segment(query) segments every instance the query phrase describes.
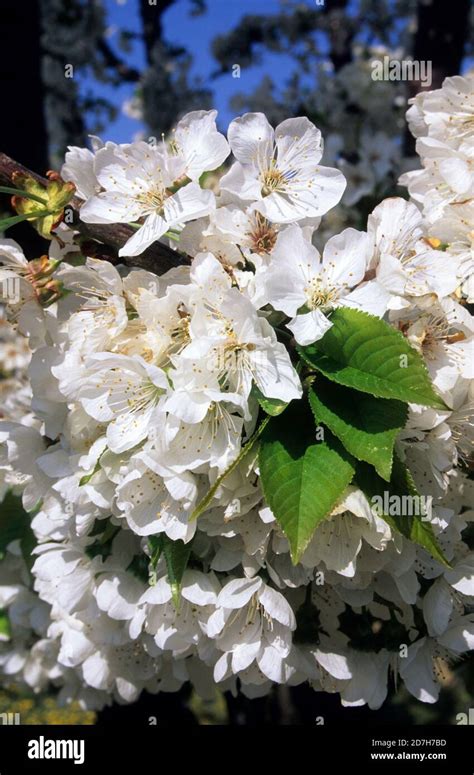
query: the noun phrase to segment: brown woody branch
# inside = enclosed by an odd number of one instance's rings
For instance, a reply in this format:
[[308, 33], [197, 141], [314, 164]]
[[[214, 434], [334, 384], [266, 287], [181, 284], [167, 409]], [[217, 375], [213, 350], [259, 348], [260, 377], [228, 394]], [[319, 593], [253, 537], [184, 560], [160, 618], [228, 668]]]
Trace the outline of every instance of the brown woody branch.
[[[88, 255], [96, 255], [115, 264], [120, 263], [130, 267], [145, 269], [156, 274], [162, 274], [171, 268], [182, 265], [189, 265], [190, 257], [175, 251], [163, 243], [157, 242], [151, 246], [138, 256], [129, 257], [125, 256], [119, 258], [118, 251], [135, 232], [131, 227], [125, 224], [99, 224], [85, 223], [79, 219], [79, 209], [84, 202], [75, 196], [67, 207], [72, 207], [73, 215], [73, 226], [87, 242], [89, 249]], [[16, 173], [26, 174], [32, 177], [45, 186], [48, 182], [47, 179], [23, 166], [0, 151], [0, 185], [15, 186], [12, 176]]]

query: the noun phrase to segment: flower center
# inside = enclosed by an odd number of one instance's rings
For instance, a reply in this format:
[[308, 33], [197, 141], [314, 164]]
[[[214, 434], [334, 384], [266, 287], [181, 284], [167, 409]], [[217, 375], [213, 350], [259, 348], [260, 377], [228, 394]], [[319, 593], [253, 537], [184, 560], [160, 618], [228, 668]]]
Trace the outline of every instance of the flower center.
[[275, 167], [270, 167], [270, 168], [262, 172], [261, 178], [262, 180], [262, 187], [261, 192], [264, 197], [279, 189], [283, 188], [285, 184], [285, 177], [283, 173]]
[[256, 213], [252, 230], [249, 235], [252, 245], [251, 245], [253, 252], [260, 254], [269, 254], [272, 250], [275, 244], [277, 236], [277, 232], [266, 218], [259, 213]]
[[141, 192], [137, 197], [137, 201], [145, 207], [150, 212], [155, 212], [159, 213], [162, 211], [163, 205], [169, 194], [166, 190], [158, 187], [155, 187]]
[[338, 292], [336, 288], [332, 288], [322, 287], [320, 279], [315, 277], [306, 289], [307, 305], [310, 310], [320, 309], [324, 309], [333, 304], [338, 299]]
[[[425, 358], [430, 360], [435, 359], [438, 355], [439, 346], [450, 345], [465, 339], [465, 334], [462, 332], [453, 332], [449, 323], [444, 317], [432, 315], [430, 315], [416, 321], [411, 324], [403, 323], [400, 327], [403, 334], [408, 338], [412, 345], [422, 352]], [[457, 358], [454, 350], [451, 355], [453, 359]]]

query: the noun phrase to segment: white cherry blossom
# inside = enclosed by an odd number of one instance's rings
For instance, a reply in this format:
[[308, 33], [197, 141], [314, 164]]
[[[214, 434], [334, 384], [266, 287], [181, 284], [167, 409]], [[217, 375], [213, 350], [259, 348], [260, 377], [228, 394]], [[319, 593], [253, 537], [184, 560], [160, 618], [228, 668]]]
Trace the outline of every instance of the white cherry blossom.
[[286, 119], [274, 131], [262, 113], [249, 113], [233, 121], [229, 127], [228, 138], [233, 153], [237, 161], [221, 182], [222, 187], [245, 201], [254, 201], [254, 208], [271, 221], [285, 223], [305, 218], [323, 215], [340, 200], [345, 186], [344, 176], [337, 170], [318, 165], [323, 150], [320, 131], [306, 118]]

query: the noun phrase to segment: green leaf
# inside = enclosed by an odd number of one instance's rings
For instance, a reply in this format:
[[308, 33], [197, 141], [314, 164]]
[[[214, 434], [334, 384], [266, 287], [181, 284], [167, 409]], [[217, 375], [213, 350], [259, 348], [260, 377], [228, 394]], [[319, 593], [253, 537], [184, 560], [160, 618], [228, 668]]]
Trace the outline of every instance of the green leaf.
[[272, 419], [262, 435], [259, 453], [259, 462], [262, 488], [267, 501], [289, 542], [293, 564], [297, 564], [304, 552], [317, 526], [331, 511], [354, 476], [353, 460], [334, 437], [327, 430], [324, 441], [317, 442], [311, 432], [315, 428], [310, 413], [301, 410], [298, 402], [288, 409], [282, 417]]
[[21, 498], [8, 492], [3, 500], [0, 504], [0, 557], [4, 555], [7, 547], [12, 541], [19, 540], [22, 554], [26, 567], [30, 572], [36, 558], [31, 554], [37, 543], [36, 538], [31, 527], [31, 519], [33, 514], [38, 510], [39, 506], [34, 509], [30, 514], [23, 509]]
[[8, 492], [0, 505], [0, 552], [4, 552], [9, 544], [13, 541], [19, 539], [24, 556], [27, 565], [31, 564], [31, 551], [36, 542], [34, 535], [31, 529], [31, 515], [24, 510], [22, 505], [21, 498]]
[[23, 534], [20, 539], [20, 547], [24, 561], [29, 571], [31, 571], [36, 558], [32, 553], [37, 544], [37, 541], [29, 522]]
[[223, 480], [232, 472], [236, 469], [241, 462], [252, 449], [267, 425], [271, 417], [266, 417], [262, 422], [258, 429], [242, 448], [240, 453], [230, 465], [216, 480], [212, 486], [198, 504], [190, 516], [189, 520], [192, 521], [198, 518], [202, 513], [208, 509], [215, 495]]
[[288, 403], [278, 399], [268, 398], [262, 393], [258, 387], [254, 383], [251, 393], [258, 401], [262, 409], [270, 416], [278, 416], [285, 410], [288, 405]]
[[0, 643], [6, 641], [10, 640], [11, 634], [11, 628], [9, 619], [8, 614], [4, 609], [0, 609]]
[[182, 583], [183, 576], [188, 564], [191, 553], [191, 542], [186, 544], [181, 540], [172, 540], [164, 533], [150, 537], [149, 542], [152, 551], [151, 558], [153, 568], [155, 568], [159, 558], [163, 552], [167, 568], [167, 577], [171, 587], [173, 600], [175, 606], [177, 610], [179, 609]]
[[152, 570], [156, 570], [157, 566], [163, 550], [162, 533], [157, 535], [153, 535], [149, 537], [148, 542], [149, 547], [150, 551], [150, 561]]
[[323, 423], [344, 445], [347, 450], [356, 458], [372, 464], [383, 479], [390, 480], [395, 439], [406, 422], [408, 410], [404, 403], [391, 399], [378, 398], [332, 383], [320, 375], [312, 384], [309, 393], [310, 403], [317, 423]]
[[[391, 479], [388, 484], [379, 477], [374, 469], [364, 463], [358, 463], [356, 471], [355, 481], [373, 504], [375, 496], [382, 500], [382, 516], [389, 526], [429, 552], [435, 559], [445, 566], [451, 567], [438, 543], [430, 522], [422, 519], [423, 514], [413, 514], [389, 513], [392, 511], [390, 498], [394, 496], [399, 499], [410, 495], [416, 511], [416, 505], [421, 506], [420, 497], [410, 471], [395, 454], [394, 459]], [[402, 511], [399, 507], [398, 512]]]
[[310, 366], [321, 372], [331, 381], [381, 398], [394, 399], [440, 409], [448, 408], [434, 390], [426, 366], [422, 358], [409, 344], [402, 334], [380, 319], [361, 311], [350, 308], [342, 307], [333, 311], [330, 319], [333, 325], [320, 340], [311, 345], [297, 348], [301, 356]]

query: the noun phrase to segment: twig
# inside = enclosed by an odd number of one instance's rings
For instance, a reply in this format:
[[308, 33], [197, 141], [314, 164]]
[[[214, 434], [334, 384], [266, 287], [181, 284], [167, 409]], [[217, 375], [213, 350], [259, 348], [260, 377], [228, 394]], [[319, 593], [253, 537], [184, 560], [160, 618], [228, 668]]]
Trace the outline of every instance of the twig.
[[[74, 197], [68, 206], [73, 210], [73, 228], [79, 232], [83, 238], [105, 244], [108, 249], [104, 250], [100, 257], [115, 264], [121, 263], [127, 266], [145, 269], [156, 274], [162, 274], [174, 267], [184, 265], [189, 265], [191, 259], [188, 255], [182, 254], [159, 242], [155, 243], [138, 256], [129, 257], [125, 256], [118, 258], [118, 251], [136, 231], [125, 224], [95, 224], [82, 222], [79, 217], [79, 210], [83, 203], [79, 198]], [[0, 185], [13, 185], [13, 173], [20, 173], [29, 175], [45, 186], [48, 182], [47, 179], [23, 166], [0, 151]]]

